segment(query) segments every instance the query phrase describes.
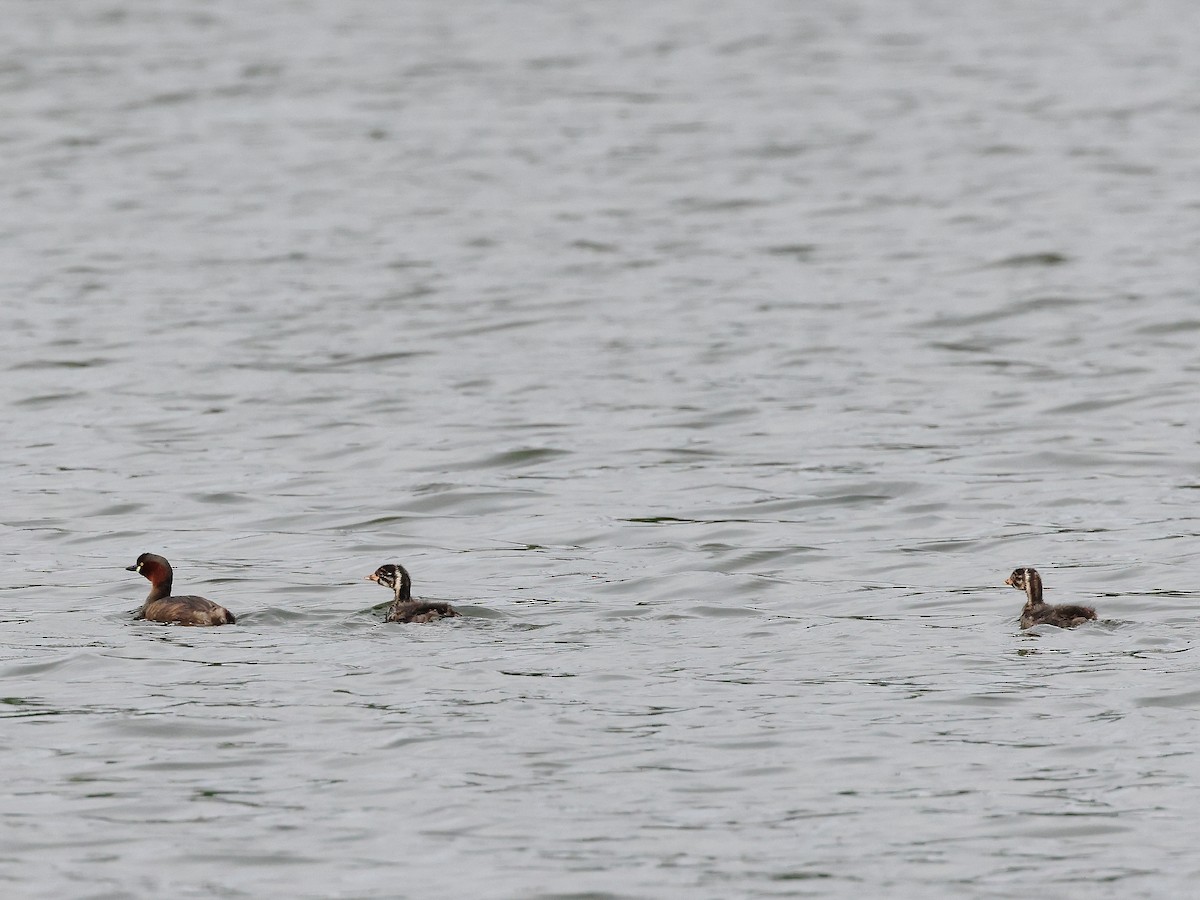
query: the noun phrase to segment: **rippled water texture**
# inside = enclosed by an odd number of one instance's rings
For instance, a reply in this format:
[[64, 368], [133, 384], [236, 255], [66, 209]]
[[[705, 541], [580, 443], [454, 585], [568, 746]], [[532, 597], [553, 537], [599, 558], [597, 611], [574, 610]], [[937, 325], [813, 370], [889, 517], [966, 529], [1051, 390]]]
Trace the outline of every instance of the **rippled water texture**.
[[[232, 897], [359, 898], [1182, 897], [1195, 891], [1200, 780], [1198, 471], [1200, 24], [1194, 3], [831, 2], [205, 2], [9, 3], [0, 35], [0, 393], [4, 476], [0, 589], [0, 893], [19, 898]], [[238, 613], [237, 626], [202, 631], [131, 622], [147, 584], [124, 568], [145, 550], [173, 560], [178, 590], [210, 596]], [[1014, 565], [1038, 565], [1051, 599], [1097, 605], [1102, 620], [1072, 632], [1019, 633], [1020, 595], [1001, 584]], [[454, 601], [465, 617], [427, 627], [382, 624], [383, 592], [362, 578], [384, 561], [404, 561], [422, 598]]]

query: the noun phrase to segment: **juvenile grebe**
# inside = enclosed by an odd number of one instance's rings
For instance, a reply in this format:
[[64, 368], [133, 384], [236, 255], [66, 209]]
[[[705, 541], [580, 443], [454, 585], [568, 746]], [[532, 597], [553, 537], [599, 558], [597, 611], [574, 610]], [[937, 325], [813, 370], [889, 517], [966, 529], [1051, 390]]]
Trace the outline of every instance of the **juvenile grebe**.
[[135, 564], [126, 568], [142, 575], [151, 582], [152, 588], [137, 618], [156, 622], [196, 626], [216, 626], [236, 623], [236, 617], [225, 608], [207, 599], [197, 596], [171, 596], [173, 576], [172, 568], [164, 557], [150, 553], [142, 553]]
[[403, 566], [396, 564], [384, 564], [366, 578], [394, 591], [394, 598], [384, 619], [388, 622], [413, 623], [423, 623], [435, 621], [442, 618], [461, 615], [449, 603], [413, 601], [411, 597], [411, 577]]
[[1014, 570], [1004, 584], [1025, 592], [1027, 600], [1020, 619], [1020, 628], [1027, 629], [1040, 624], [1048, 624], [1063, 628], [1071, 628], [1098, 617], [1093, 608], [1077, 605], [1049, 605], [1044, 602], [1042, 580], [1037, 570], [1031, 567], [1022, 567]]

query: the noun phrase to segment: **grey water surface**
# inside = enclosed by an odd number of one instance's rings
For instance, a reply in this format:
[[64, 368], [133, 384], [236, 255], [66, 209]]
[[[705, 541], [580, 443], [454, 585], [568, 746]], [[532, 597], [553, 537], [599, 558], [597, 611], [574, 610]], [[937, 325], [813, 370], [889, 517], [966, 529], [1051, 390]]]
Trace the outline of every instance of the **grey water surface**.
[[[1184, 897], [1200, 877], [1200, 391], [1200, 12], [1193, 2], [868, 0], [615, 2], [80, 0], [7, 3], [0, 32], [0, 549], [0, 896], [18, 898], [361, 898]], [[131, 621], [148, 585], [124, 568], [148, 550], [175, 563], [177, 591], [205, 594], [238, 614], [236, 627], [190, 630]], [[419, 597], [455, 602], [465, 617], [429, 626], [384, 625], [367, 573], [388, 560], [408, 565]], [[1017, 564], [1041, 569], [1050, 599], [1096, 605], [1102, 620], [1073, 631], [1019, 632], [1020, 595], [1001, 582]]]

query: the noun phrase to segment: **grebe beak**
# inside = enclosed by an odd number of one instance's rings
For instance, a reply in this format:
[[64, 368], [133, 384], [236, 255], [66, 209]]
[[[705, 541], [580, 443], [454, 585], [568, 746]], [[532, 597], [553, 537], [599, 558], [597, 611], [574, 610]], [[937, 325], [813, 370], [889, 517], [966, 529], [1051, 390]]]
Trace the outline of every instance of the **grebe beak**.
[[137, 564], [126, 567], [125, 567], [127, 571], [136, 572], [138, 571], [138, 567]]
[[379, 580], [378, 576], [374, 573], [370, 574], [364, 579], [374, 582], [378, 582]]
[[1010, 576], [1006, 578], [1004, 583], [1009, 586], [1013, 586], [1012, 577]]

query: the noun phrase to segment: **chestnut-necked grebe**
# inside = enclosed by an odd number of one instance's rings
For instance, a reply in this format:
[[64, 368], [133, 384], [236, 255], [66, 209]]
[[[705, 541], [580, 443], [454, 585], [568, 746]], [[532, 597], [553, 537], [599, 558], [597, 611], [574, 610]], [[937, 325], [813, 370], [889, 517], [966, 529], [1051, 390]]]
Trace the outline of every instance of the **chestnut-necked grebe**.
[[449, 603], [413, 601], [411, 597], [411, 577], [403, 566], [396, 564], [384, 564], [366, 578], [394, 591], [394, 599], [387, 611], [385, 620], [389, 622], [412, 623], [423, 623], [461, 615]]
[[1048, 624], [1063, 628], [1071, 628], [1098, 617], [1093, 608], [1077, 605], [1049, 605], [1044, 602], [1042, 580], [1037, 570], [1031, 567], [1022, 567], [1014, 570], [1004, 584], [1025, 592], [1027, 600], [1020, 619], [1020, 628], [1027, 629], [1040, 624]]
[[156, 622], [194, 626], [216, 626], [236, 623], [236, 618], [232, 613], [218, 604], [199, 596], [171, 596], [173, 576], [172, 568], [164, 557], [150, 553], [142, 553], [135, 564], [126, 568], [142, 575], [151, 582], [152, 588], [137, 618]]

